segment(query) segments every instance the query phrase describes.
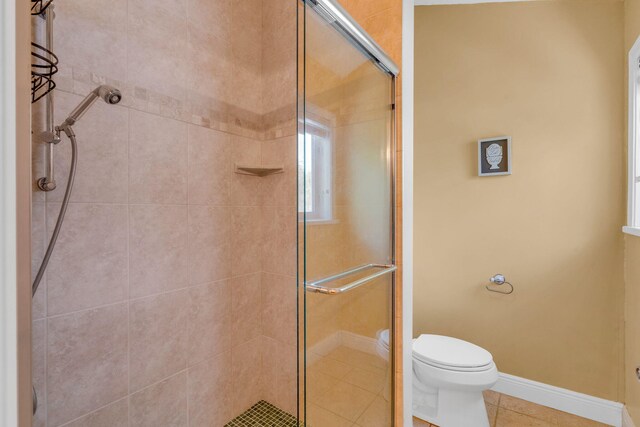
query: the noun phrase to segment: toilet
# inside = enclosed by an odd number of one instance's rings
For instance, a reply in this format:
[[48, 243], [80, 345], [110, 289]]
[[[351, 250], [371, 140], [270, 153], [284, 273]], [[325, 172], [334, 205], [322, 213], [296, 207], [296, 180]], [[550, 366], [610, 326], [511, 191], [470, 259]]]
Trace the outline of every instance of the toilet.
[[[491, 388], [498, 380], [498, 371], [491, 354], [486, 350], [474, 344], [455, 338], [437, 335], [424, 334], [413, 341], [412, 351], [413, 369], [413, 399], [412, 404], [414, 416], [441, 427], [490, 427], [482, 392]], [[389, 343], [388, 331], [383, 331], [378, 334], [378, 353], [383, 357], [382, 352], [386, 349], [388, 359]]]

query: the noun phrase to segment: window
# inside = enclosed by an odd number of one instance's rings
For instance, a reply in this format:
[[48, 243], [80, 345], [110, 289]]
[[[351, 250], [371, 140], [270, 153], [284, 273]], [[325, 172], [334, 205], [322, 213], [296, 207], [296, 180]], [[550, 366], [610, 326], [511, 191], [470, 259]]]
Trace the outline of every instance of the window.
[[629, 53], [629, 112], [628, 155], [628, 215], [627, 226], [622, 229], [628, 233], [640, 236], [640, 37], [634, 45]]
[[306, 120], [306, 133], [298, 138], [298, 180], [299, 186], [298, 199], [298, 209], [300, 214], [305, 213], [307, 221], [331, 221], [333, 217], [332, 194], [332, 166], [333, 162], [331, 134], [330, 128], [314, 121]]

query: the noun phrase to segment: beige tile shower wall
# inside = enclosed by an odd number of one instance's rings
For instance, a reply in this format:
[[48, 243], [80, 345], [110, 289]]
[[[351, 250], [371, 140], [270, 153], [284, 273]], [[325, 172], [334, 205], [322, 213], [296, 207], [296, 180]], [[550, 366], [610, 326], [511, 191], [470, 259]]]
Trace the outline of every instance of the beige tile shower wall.
[[265, 177], [260, 180], [260, 189], [262, 201], [261, 223], [262, 233], [262, 348], [264, 395], [266, 400], [292, 414], [297, 414], [297, 294], [296, 290], [297, 258], [297, 146], [296, 138], [297, 114], [297, 57], [296, 24], [297, 2], [288, 0], [264, 0], [262, 21], [263, 33], [263, 45], [262, 56], [263, 70], [262, 103], [264, 111], [263, 123], [265, 131], [262, 147], [262, 164], [268, 166], [283, 166], [284, 173]]
[[[88, 425], [196, 425], [219, 426], [264, 397], [295, 414], [295, 309], [295, 177], [295, 5], [283, 0], [219, 1], [192, 0], [164, 1], [126, 0], [85, 2], [56, 0], [55, 48], [61, 62], [56, 100], [56, 122], [60, 122], [89, 91], [102, 82], [121, 88], [125, 97], [117, 107], [98, 102], [75, 127], [79, 146], [79, 165], [69, 211], [43, 284], [34, 302], [34, 381], [42, 404], [34, 420], [35, 426]], [[38, 266], [60, 205], [71, 150], [66, 139], [56, 150], [58, 189], [45, 197], [35, 191], [33, 207], [34, 271]], [[232, 173], [234, 164], [280, 163], [285, 165], [285, 174], [262, 179]], [[34, 164], [34, 177], [42, 175], [41, 156]]]
[[[623, 135], [623, 3], [587, 0], [422, 7], [416, 8], [416, 83], [415, 176], [415, 254], [414, 333], [438, 333], [472, 341], [492, 352], [500, 371], [612, 400], [622, 400], [624, 387], [622, 375], [623, 239], [619, 229], [624, 220]], [[505, 135], [513, 136], [513, 174], [505, 177], [477, 177], [477, 139]], [[490, 276], [502, 272], [515, 285], [515, 292], [507, 297], [484, 290]]]

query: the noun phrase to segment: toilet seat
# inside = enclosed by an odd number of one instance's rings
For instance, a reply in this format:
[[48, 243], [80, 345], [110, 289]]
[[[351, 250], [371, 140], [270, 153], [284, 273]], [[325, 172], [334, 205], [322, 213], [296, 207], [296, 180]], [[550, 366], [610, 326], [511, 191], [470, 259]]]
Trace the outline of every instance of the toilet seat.
[[455, 338], [444, 336], [425, 334], [414, 340], [413, 345], [412, 354], [414, 361], [445, 370], [464, 372], [480, 372], [490, 370], [494, 366], [492, 355], [486, 350], [474, 344]]

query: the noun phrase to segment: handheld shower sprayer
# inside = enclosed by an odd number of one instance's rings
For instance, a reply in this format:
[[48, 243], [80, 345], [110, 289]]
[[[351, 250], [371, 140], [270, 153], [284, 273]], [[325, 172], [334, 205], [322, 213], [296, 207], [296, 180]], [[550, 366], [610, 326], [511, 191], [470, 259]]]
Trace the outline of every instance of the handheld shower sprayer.
[[62, 124], [57, 127], [60, 130], [67, 132], [66, 128], [75, 124], [94, 103], [99, 98], [108, 104], [114, 105], [119, 103], [122, 98], [121, 92], [116, 88], [109, 85], [101, 85], [89, 93], [84, 99], [69, 115]]
[[[36, 276], [32, 285], [32, 296], [35, 294], [43, 276], [56, 243], [64, 218], [68, 205], [74, 181], [77, 165], [77, 145], [74, 131], [72, 127], [94, 103], [97, 99], [101, 98], [108, 104], [114, 105], [119, 103], [122, 98], [121, 92], [117, 89], [108, 85], [101, 85], [88, 94], [84, 99], [70, 114], [63, 123], [55, 127], [55, 133], [47, 142], [51, 144], [56, 144], [60, 142], [60, 132], [64, 132], [68, 136], [71, 146], [71, 163], [66, 188], [56, 223], [46, 251]], [[55, 182], [52, 177], [48, 177], [38, 179], [38, 186], [44, 191], [50, 191], [55, 189]]]

